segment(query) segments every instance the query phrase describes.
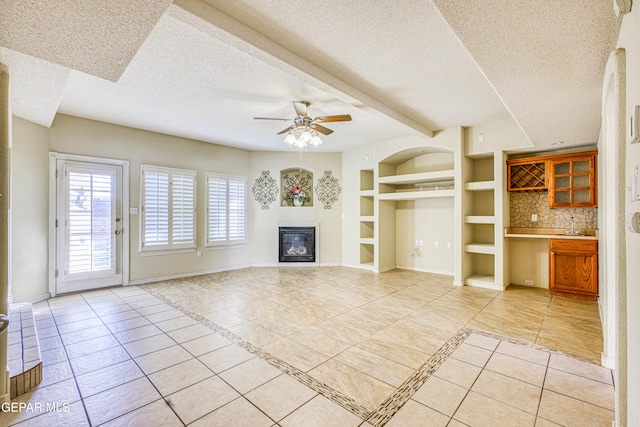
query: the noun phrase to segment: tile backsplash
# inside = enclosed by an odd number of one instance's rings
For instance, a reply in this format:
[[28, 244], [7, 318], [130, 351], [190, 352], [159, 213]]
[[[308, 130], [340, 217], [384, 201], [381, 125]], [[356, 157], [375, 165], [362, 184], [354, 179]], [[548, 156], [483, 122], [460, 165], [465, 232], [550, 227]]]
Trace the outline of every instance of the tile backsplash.
[[[548, 207], [548, 191], [537, 191], [533, 192], [510, 192], [510, 227], [562, 228], [567, 229], [571, 227], [571, 217], [574, 217], [575, 228], [582, 229], [597, 229], [597, 208], [556, 208], [552, 209]], [[531, 222], [532, 214], [537, 214], [538, 218], [537, 222]]]

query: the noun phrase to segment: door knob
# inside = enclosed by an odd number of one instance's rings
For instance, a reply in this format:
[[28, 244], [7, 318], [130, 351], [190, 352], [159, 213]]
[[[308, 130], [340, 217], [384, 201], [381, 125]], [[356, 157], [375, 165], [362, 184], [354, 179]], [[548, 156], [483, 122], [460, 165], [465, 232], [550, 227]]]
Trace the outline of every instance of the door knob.
[[115, 234], [117, 235], [121, 234], [121, 230], [115, 230]]
[[8, 316], [4, 315], [5, 314], [0, 314], [0, 333], [6, 331], [9, 325], [9, 320]]

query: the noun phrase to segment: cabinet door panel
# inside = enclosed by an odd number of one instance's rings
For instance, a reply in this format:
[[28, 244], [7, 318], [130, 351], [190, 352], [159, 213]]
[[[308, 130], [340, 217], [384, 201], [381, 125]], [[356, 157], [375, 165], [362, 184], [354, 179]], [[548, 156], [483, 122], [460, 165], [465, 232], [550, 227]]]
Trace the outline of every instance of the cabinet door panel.
[[594, 300], [598, 293], [597, 241], [569, 239], [549, 239], [550, 290], [552, 295], [557, 295], [577, 297], [577, 295]]
[[555, 274], [553, 278], [554, 285], [554, 289], [566, 291], [593, 293], [593, 286], [595, 279], [594, 274], [597, 270], [595, 267], [596, 259], [596, 255], [592, 255], [565, 253], [555, 253]]

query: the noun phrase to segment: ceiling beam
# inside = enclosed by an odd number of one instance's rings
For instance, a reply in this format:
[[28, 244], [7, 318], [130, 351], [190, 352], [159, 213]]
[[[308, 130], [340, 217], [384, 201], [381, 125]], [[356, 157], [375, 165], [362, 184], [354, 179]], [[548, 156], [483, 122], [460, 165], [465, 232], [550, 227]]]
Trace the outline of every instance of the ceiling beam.
[[409, 133], [421, 137], [433, 137], [434, 129], [411, 118], [384, 102], [368, 94], [354, 85], [347, 82], [284, 47], [212, 6], [200, 0], [176, 0], [167, 12], [171, 16], [261, 61], [351, 105], [392, 120]]

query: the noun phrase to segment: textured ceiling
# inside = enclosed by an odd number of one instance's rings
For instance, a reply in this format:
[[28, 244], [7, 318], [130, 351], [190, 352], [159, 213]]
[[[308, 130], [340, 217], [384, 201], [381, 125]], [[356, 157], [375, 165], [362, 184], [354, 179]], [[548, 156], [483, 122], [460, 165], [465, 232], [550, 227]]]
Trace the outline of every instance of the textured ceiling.
[[576, 145], [595, 142], [599, 131], [601, 86], [604, 64], [620, 29], [609, 0], [590, 0], [583, 2], [532, 2], [523, 0], [470, 2], [463, 0], [293, 1], [205, 0], [91, 1], [53, 0], [46, 2], [9, 0], [0, 9], [0, 46], [11, 73], [12, 108], [15, 115], [50, 127], [56, 112], [252, 150], [279, 150], [287, 147], [276, 133], [286, 126], [286, 122], [253, 121], [254, 116], [293, 118], [292, 100], [311, 101], [310, 116], [351, 113], [353, 122], [330, 124], [335, 133], [325, 138], [322, 151], [338, 151], [411, 134], [428, 138], [433, 132], [450, 127], [484, 124], [513, 116], [538, 149], [548, 148], [549, 143], [560, 140]]
[[4, 47], [90, 74], [108, 80], [117, 81], [149, 33], [171, 2], [170, 0], [79, 0], [51, 0], [47, 1], [3, 0], [0, 10], [0, 46]]
[[620, 24], [613, 11], [612, 2], [607, 0], [559, 1], [520, 1], [488, 0], [470, 2], [466, 0], [433, 0], [453, 30], [464, 44], [519, 124], [536, 145], [547, 145], [555, 141], [563, 141], [565, 146], [595, 143], [599, 135], [602, 84], [606, 61], [616, 42]]

